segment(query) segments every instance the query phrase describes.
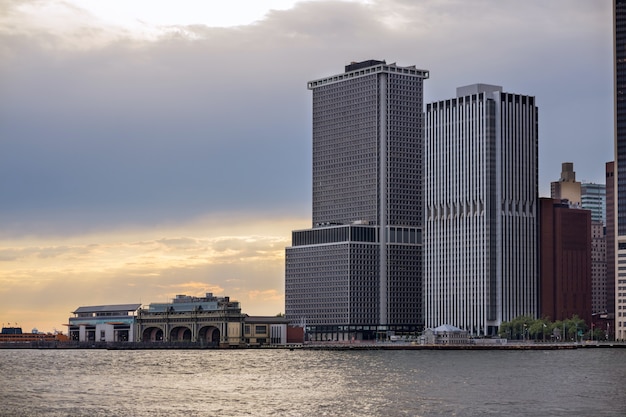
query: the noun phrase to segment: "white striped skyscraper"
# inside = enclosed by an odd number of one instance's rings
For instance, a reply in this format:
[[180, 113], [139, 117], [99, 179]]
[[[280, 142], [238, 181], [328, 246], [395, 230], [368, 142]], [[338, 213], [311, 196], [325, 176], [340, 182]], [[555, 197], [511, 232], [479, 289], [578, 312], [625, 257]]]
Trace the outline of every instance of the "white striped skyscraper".
[[505, 93], [500, 86], [477, 84], [457, 89], [457, 98], [427, 104], [426, 112], [425, 157], [424, 291], [426, 327], [434, 328], [442, 324], [450, 324], [467, 330], [474, 335], [495, 335], [501, 323], [524, 314], [536, 316], [538, 312], [538, 254], [537, 247], [538, 151], [537, 110], [534, 97]]

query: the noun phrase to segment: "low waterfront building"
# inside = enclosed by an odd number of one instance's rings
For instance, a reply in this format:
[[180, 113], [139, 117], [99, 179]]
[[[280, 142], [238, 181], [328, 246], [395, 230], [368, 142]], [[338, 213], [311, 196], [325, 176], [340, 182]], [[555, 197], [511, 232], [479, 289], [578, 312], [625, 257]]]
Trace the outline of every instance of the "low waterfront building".
[[433, 329], [426, 329], [424, 334], [426, 343], [429, 344], [442, 344], [446, 345], [467, 344], [469, 343], [468, 332], [451, 325], [445, 324]]
[[147, 307], [139, 310], [136, 319], [136, 328], [137, 342], [175, 342], [198, 343], [204, 346], [237, 347], [243, 344], [242, 329], [245, 315], [241, 313], [240, 303], [236, 301], [231, 301], [229, 297], [217, 297], [208, 292], [205, 297], [178, 295], [169, 303], [152, 303]]
[[77, 308], [73, 313], [75, 317], [69, 318], [68, 331], [70, 341], [85, 342], [125, 342], [134, 340], [134, 329], [135, 317], [141, 304], [119, 304], [117, 305], [85, 306]]
[[287, 328], [288, 320], [280, 317], [256, 316], [246, 316], [244, 326], [244, 342], [249, 346], [260, 346], [269, 344], [278, 345], [284, 345], [287, 341]]

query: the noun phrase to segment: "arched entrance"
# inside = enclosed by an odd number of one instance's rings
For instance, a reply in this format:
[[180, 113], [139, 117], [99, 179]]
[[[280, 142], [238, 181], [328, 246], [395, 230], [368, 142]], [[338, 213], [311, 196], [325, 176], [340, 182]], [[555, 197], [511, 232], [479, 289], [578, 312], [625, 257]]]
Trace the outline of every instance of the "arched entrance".
[[142, 336], [142, 341], [145, 342], [162, 342], [163, 340], [163, 331], [161, 328], [155, 327], [148, 327], [143, 331]]
[[218, 328], [214, 326], [205, 326], [200, 329], [199, 334], [199, 340], [209, 346], [218, 346], [220, 342], [220, 332]]
[[170, 341], [175, 342], [191, 342], [192, 337], [192, 333], [190, 328], [183, 326], [179, 326], [173, 328], [170, 333]]

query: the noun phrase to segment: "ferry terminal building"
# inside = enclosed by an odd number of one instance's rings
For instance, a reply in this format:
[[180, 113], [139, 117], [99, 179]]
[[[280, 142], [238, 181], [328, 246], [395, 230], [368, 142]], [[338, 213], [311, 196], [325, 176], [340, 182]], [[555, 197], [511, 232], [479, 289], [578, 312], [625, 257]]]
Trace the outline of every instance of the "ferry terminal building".
[[69, 318], [68, 331], [70, 341], [87, 343], [114, 342], [125, 342], [199, 345], [201, 347], [241, 347], [248, 346], [281, 345], [293, 342], [302, 342], [298, 330], [288, 326], [288, 320], [282, 317], [262, 316], [250, 316], [241, 313], [240, 303], [227, 297], [217, 297], [208, 292], [205, 297], [178, 295], [169, 303], [150, 303], [147, 308], [141, 308], [141, 304], [127, 304], [79, 307], [73, 312], [74, 317]]

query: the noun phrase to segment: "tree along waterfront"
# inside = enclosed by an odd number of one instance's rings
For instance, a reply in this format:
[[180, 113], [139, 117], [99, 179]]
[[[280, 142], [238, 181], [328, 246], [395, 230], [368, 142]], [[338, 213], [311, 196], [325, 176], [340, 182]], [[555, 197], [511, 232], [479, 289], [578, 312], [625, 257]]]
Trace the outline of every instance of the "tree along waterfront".
[[547, 341], [556, 342], [563, 341], [567, 342], [571, 341], [592, 340], [602, 341], [607, 340], [607, 332], [603, 329], [595, 328], [592, 332], [586, 322], [575, 314], [570, 318], [553, 322], [546, 318], [535, 319], [530, 316], [520, 316], [508, 322], [504, 322], [500, 327], [499, 333], [500, 337], [512, 340], [524, 340]]

